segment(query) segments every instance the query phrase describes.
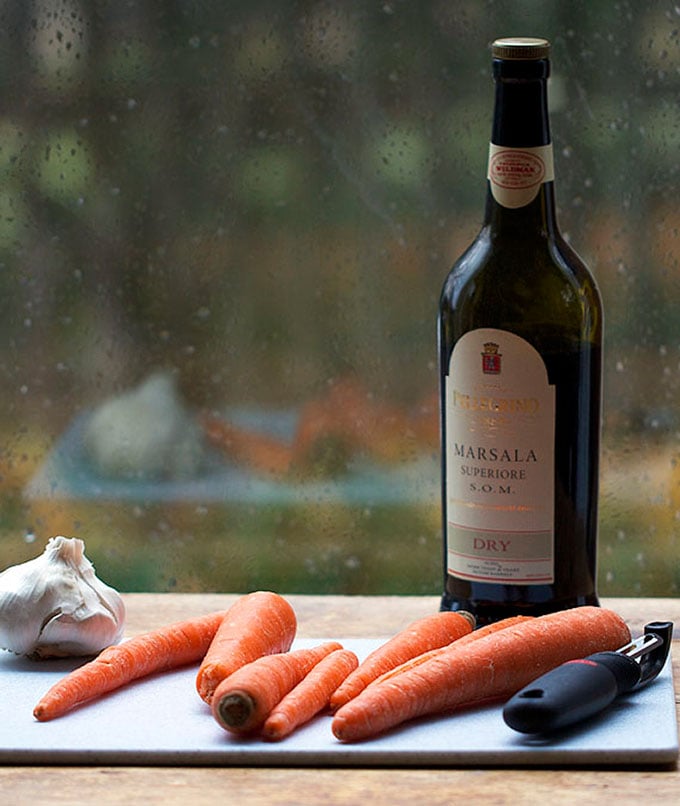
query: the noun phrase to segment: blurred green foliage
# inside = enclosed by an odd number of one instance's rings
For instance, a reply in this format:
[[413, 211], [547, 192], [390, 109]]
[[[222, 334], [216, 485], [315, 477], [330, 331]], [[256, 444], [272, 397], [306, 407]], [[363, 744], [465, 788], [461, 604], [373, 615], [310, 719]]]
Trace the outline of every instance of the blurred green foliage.
[[440, 541], [436, 499], [412, 506], [248, 505], [162, 506], [152, 501], [30, 501], [24, 486], [78, 415], [132, 386], [158, 367], [175, 370], [187, 405], [197, 408], [249, 407], [296, 408], [348, 372], [358, 377], [372, 396], [409, 406], [436, 390], [434, 323], [439, 289], [450, 264], [476, 230], [482, 211], [492, 95], [488, 43], [499, 34], [543, 35], [553, 41], [552, 118], [562, 228], [592, 267], [602, 288], [607, 318], [601, 560], [602, 593], [678, 594], [678, 572], [680, 315], [678, 177], [680, 58], [678, 6], [673, 2], [430, 0], [417, 1], [239, 0], [225, 2], [6, 0], [0, 8], [0, 459], [0, 567], [31, 556], [57, 530], [83, 536], [100, 571], [122, 589], [276, 589], [367, 593], [438, 592]]

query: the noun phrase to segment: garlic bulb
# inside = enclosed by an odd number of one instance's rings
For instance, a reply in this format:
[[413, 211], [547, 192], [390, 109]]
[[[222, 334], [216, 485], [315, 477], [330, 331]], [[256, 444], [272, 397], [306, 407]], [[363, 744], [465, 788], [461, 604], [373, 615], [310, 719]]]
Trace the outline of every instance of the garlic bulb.
[[108, 645], [118, 642], [122, 636], [125, 619], [125, 606], [118, 592], [98, 579], [93, 566], [84, 553], [84, 543], [81, 539], [58, 536], [49, 540], [43, 554], [25, 563], [9, 567], [0, 574], [0, 647], [21, 655], [37, 658], [93, 655]]
[[85, 453], [100, 473], [111, 478], [153, 480], [160, 479], [180, 480], [193, 478], [204, 466], [207, 454], [201, 430], [193, 415], [186, 408], [180, 396], [175, 377], [163, 371], [154, 373], [138, 386], [103, 402], [92, 414], [83, 432], [83, 446]]

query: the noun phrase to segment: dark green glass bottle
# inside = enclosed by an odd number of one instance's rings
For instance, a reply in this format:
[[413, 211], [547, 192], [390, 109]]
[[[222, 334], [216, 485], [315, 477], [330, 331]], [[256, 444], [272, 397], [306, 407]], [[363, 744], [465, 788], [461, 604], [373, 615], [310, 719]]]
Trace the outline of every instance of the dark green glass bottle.
[[601, 357], [603, 317], [599, 293], [591, 273], [561, 235], [556, 222], [552, 154], [547, 99], [549, 43], [541, 39], [499, 39], [492, 45], [495, 100], [485, 215], [480, 233], [453, 267], [444, 284], [439, 313], [444, 551], [444, 589], [440, 608], [473, 611], [481, 625], [515, 614], [535, 615], [579, 605], [598, 604], [596, 589], [597, 503], [601, 407]]

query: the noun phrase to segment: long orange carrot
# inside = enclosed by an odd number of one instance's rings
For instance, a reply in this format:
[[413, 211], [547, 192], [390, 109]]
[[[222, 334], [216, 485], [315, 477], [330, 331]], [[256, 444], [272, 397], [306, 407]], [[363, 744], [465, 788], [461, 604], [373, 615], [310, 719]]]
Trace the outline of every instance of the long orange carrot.
[[[535, 617], [520, 615], [514, 615], [498, 621], [487, 624], [463, 636], [455, 641], [455, 648], [458, 649], [485, 636], [530, 620]], [[422, 664], [454, 647], [452, 643], [423, 653], [405, 662], [381, 675], [369, 684], [373, 686]]]
[[377, 648], [366, 657], [355, 671], [351, 674], [347, 678], [331, 696], [330, 704], [331, 710], [336, 710], [358, 695], [371, 681], [399, 665], [429, 650], [444, 646], [471, 632], [474, 626], [474, 618], [469, 614], [461, 612], [442, 611], [430, 614], [413, 622]]
[[630, 641], [630, 632], [624, 621], [614, 612], [603, 608], [585, 606], [538, 617], [488, 635], [458, 648], [455, 643], [447, 651], [437, 655], [429, 661], [379, 684], [369, 686], [335, 714], [332, 724], [333, 735], [343, 742], [361, 741], [416, 717], [438, 713], [492, 699], [507, 698], [542, 674], [566, 661], [600, 651], [615, 649]]
[[284, 597], [269, 591], [258, 591], [240, 597], [228, 611], [206, 653], [200, 665], [196, 679], [196, 689], [205, 702], [210, 703], [215, 689], [220, 682], [240, 667], [264, 655], [286, 652], [290, 649], [296, 633], [297, 621], [293, 608]]
[[358, 658], [354, 652], [344, 649], [338, 649], [329, 654], [310, 670], [308, 674], [274, 707], [266, 719], [262, 728], [262, 734], [265, 739], [275, 741], [283, 738], [308, 721], [328, 706], [331, 694], [338, 686], [358, 665]]
[[221, 682], [215, 690], [211, 705], [213, 716], [222, 727], [234, 733], [249, 733], [261, 727], [274, 706], [301, 681], [318, 662], [332, 652], [343, 648], [338, 642], [329, 642], [310, 649], [302, 649], [261, 657], [242, 667]]
[[179, 621], [152, 631], [141, 634], [117, 645], [106, 648], [94, 659], [72, 671], [50, 688], [34, 708], [33, 715], [40, 721], [47, 721], [59, 717], [78, 705], [116, 689], [132, 681], [151, 674], [199, 661], [204, 655], [227, 611], [220, 611], [196, 618]]

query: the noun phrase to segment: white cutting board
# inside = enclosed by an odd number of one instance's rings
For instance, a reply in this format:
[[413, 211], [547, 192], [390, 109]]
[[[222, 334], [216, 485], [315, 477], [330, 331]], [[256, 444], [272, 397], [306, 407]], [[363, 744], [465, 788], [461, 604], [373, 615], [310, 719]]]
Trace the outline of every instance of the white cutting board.
[[[575, 765], [641, 765], [673, 763], [678, 755], [678, 735], [670, 658], [658, 679], [628, 698], [621, 698], [606, 712], [576, 728], [549, 739], [528, 738], [505, 726], [499, 704], [410, 723], [372, 740], [352, 745], [340, 744], [330, 732], [331, 718], [324, 714], [279, 743], [233, 737], [219, 727], [195, 690], [196, 666], [138, 681], [53, 721], [39, 724], [32, 716], [33, 707], [44, 692], [76, 664], [72, 661], [31, 662], [0, 651], [0, 764], [92, 764], [356, 766]], [[379, 639], [338, 639], [346, 648], [354, 650], [361, 659], [383, 641]], [[323, 639], [299, 640], [293, 648], [321, 643]]]

